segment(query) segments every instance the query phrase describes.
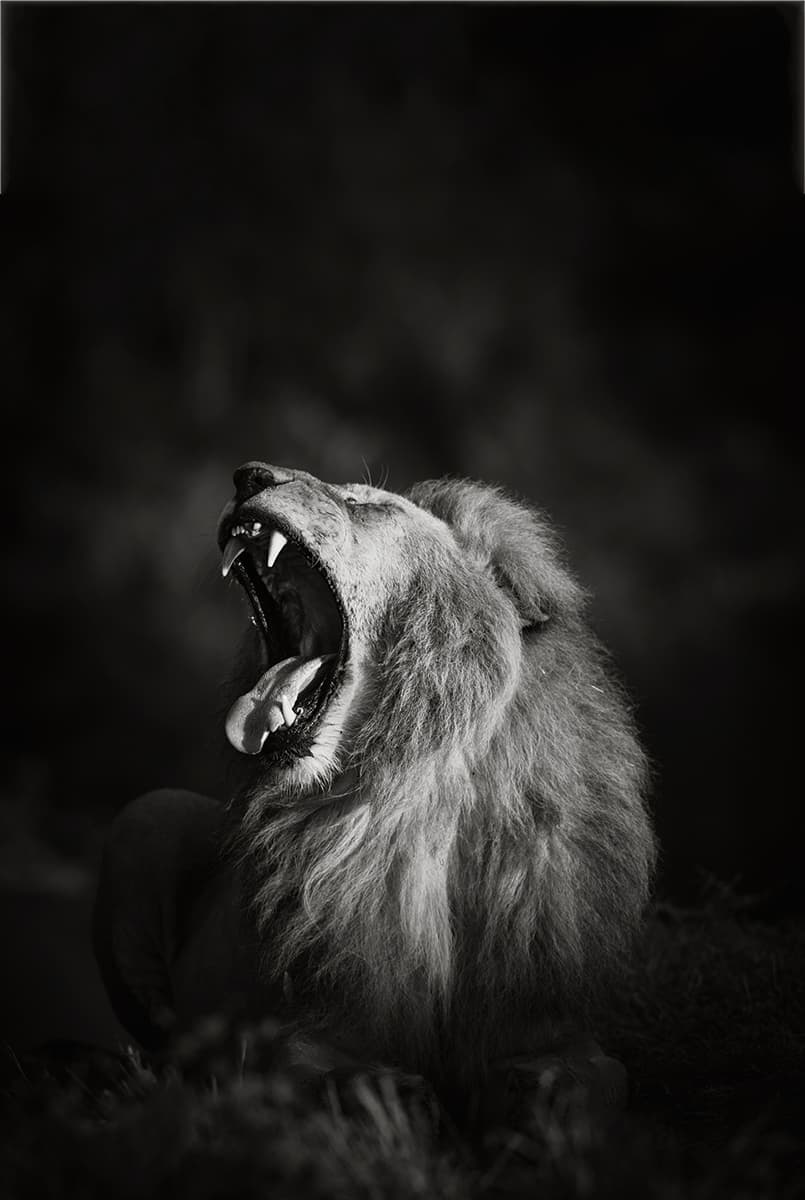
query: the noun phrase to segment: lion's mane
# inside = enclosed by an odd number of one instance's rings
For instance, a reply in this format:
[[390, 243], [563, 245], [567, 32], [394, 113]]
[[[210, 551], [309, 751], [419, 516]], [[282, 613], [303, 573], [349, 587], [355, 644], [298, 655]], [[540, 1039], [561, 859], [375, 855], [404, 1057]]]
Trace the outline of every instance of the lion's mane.
[[584, 594], [564, 566], [554, 535], [543, 517], [495, 489], [464, 481], [445, 480], [417, 485], [408, 498], [448, 524], [460, 551], [449, 567], [424, 551], [412, 584], [391, 600], [373, 655], [377, 667], [345, 768], [345, 784], [292, 806], [267, 798], [259, 778], [246, 787], [239, 806], [236, 845], [260, 938], [264, 973], [287, 983], [312, 1014], [327, 1014], [375, 1054], [434, 1078], [479, 1079], [490, 1062], [534, 1046], [548, 1022], [585, 1018], [625, 962], [648, 895], [655, 845], [643, 803], [648, 770], [626, 704], [602, 649], [584, 622]]

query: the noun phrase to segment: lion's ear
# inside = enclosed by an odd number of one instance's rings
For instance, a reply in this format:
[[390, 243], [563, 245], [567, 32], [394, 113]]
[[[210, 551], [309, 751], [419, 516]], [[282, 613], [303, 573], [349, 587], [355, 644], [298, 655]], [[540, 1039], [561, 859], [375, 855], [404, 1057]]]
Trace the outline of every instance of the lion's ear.
[[497, 585], [511, 596], [517, 609], [523, 634], [540, 628], [549, 620], [552, 614], [549, 602], [541, 597], [521, 588], [500, 562], [490, 558], [488, 566], [490, 572]]
[[571, 614], [582, 607], [584, 595], [563, 564], [555, 536], [546, 519], [537, 511], [508, 497], [497, 488], [466, 480], [442, 479], [415, 484], [408, 496], [411, 500], [447, 523], [459, 544], [478, 562], [486, 566], [497, 584], [513, 599], [524, 632], [538, 629], [557, 614]]

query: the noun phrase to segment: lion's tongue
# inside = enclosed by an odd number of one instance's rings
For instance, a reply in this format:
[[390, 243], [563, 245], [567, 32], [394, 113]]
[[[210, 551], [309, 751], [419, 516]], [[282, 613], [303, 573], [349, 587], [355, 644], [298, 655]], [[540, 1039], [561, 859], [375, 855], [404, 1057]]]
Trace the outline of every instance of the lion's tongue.
[[248, 754], [259, 754], [267, 737], [285, 724], [292, 724], [296, 715], [293, 710], [299, 695], [313, 683], [326, 663], [332, 659], [333, 654], [313, 657], [295, 656], [272, 665], [260, 678], [251, 690], [238, 698], [230, 709], [226, 721], [226, 731], [229, 741], [238, 751]]

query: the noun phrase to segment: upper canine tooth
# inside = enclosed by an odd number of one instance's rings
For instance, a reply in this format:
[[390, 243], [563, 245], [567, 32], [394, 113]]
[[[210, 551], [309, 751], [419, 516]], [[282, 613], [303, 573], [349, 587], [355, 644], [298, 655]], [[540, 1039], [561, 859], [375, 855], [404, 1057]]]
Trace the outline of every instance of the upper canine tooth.
[[282, 550], [287, 542], [287, 538], [279, 531], [275, 529], [271, 532], [267, 549], [266, 560], [268, 568], [272, 568]]
[[240, 539], [235, 536], [230, 536], [223, 553], [222, 562], [222, 575], [226, 577], [237, 558], [246, 548]]

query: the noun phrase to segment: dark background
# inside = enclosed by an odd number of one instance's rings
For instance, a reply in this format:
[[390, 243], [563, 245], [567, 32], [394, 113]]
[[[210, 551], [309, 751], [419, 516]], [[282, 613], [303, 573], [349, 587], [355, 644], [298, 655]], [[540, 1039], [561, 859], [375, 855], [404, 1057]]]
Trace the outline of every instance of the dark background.
[[2, 828], [5, 881], [18, 894], [84, 892], [105, 822], [136, 792], [164, 783], [222, 791], [221, 691], [244, 612], [219, 579], [213, 531], [236, 464], [255, 456], [342, 481], [387, 472], [392, 489], [448, 471], [500, 482], [545, 508], [562, 529], [577, 571], [593, 593], [592, 616], [629, 686], [657, 773], [654, 804], [663, 850], [660, 891], [685, 900], [706, 870], [762, 894], [773, 911], [802, 902], [800, 648], [802, 482], [799, 437], [803, 265], [797, 5], [551, 6], [3, 5], [5, 333], [7, 616]]

